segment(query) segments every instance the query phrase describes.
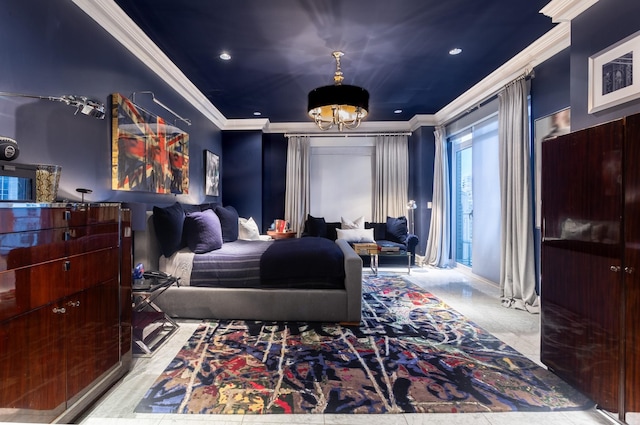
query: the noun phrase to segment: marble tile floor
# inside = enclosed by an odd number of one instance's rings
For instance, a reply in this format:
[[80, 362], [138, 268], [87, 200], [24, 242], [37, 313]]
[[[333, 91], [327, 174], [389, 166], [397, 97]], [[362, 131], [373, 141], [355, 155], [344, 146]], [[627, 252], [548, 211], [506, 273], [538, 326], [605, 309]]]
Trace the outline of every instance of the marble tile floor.
[[[138, 402], [197, 327], [199, 321], [183, 321], [177, 333], [151, 358], [135, 358], [132, 371], [107, 393], [79, 422], [85, 425], [165, 425], [176, 424], [199, 425], [212, 424], [225, 425], [294, 424], [359, 425], [396, 425], [443, 424], [452, 425], [475, 424], [487, 425], [518, 424], [572, 425], [609, 424], [614, 423], [596, 410], [572, 412], [530, 413], [511, 412], [503, 413], [451, 414], [391, 414], [369, 415], [200, 415], [156, 414], [139, 414], [133, 412]], [[539, 364], [539, 316], [522, 311], [501, 308], [498, 298], [499, 290], [495, 285], [477, 279], [456, 269], [452, 270], [414, 267], [408, 276], [405, 269], [381, 268], [382, 273], [398, 273], [432, 293], [479, 325]]]

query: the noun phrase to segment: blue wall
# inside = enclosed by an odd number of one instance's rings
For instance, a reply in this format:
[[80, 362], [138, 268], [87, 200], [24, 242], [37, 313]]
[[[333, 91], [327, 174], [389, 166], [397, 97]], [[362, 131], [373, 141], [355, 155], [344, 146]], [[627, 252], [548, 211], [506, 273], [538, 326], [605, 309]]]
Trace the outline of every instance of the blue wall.
[[535, 76], [531, 81], [531, 112], [533, 121], [551, 114], [570, 106], [570, 83], [571, 79], [570, 72], [570, 65], [571, 61], [570, 54], [571, 49], [567, 48], [541, 64], [534, 69]]
[[415, 222], [415, 232], [419, 239], [419, 243], [416, 252], [423, 256], [425, 252], [430, 226], [431, 214], [432, 210], [427, 207], [428, 202], [432, 202], [433, 196], [433, 175], [435, 148], [435, 144], [434, 127], [421, 127], [411, 134], [409, 141], [409, 189], [408, 191], [409, 199], [416, 199], [417, 207], [414, 212]]
[[286, 167], [288, 140], [283, 134], [265, 134], [263, 137], [263, 191], [262, 195], [263, 207], [262, 228], [265, 232], [274, 220], [284, 217], [286, 178]]
[[[12, 97], [0, 97], [0, 135], [16, 138], [21, 155], [13, 162], [55, 164], [63, 167], [58, 195], [60, 199], [80, 200], [81, 195], [74, 190], [79, 187], [90, 188], [94, 192], [85, 198], [89, 201], [141, 202], [151, 205], [164, 205], [177, 201], [188, 203], [216, 202], [217, 198], [204, 196], [204, 170], [203, 151], [207, 149], [215, 153], [221, 153], [221, 134], [217, 128], [80, 9], [68, 0], [27, 1], [23, 0], [3, 0], [0, 39], [4, 41], [0, 53], [2, 68], [0, 75], [0, 91], [39, 95], [54, 96], [69, 94], [87, 96], [106, 104], [107, 115], [104, 121], [80, 114], [74, 115], [75, 109], [60, 102]], [[152, 90], [156, 97], [180, 115], [191, 120], [193, 125], [189, 126], [179, 121], [176, 125], [190, 134], [190, 194], [176, 196], [111, 190], [111, 130], [110, 95], [117, 91], [128, 97], [134, 92]], [[150, 96], [136, 95], [136, 103], [172, 123], [173, 115], [153, 103]]]
[[589, 127], [629, 115], [640, 112], [640, 103], [639, 99], [593, 114], [588, 114], [588, 58], [593, 55], [640, 30], [640, 1], [634, 0], [601, 0], [572, 21], [571, 30], [572, 43], [571, 48], [571, 127], [573, 131]]
[[222, 205], [231, 205], [236, 209], [241, 217], [247, 218], [252, 217], [259, 227], [262, 222], [262, 182], [263, 166], [262, 131], [227, 131], [222, 133], [222, 150], [221, 183], [224, 190], [222, 194]]

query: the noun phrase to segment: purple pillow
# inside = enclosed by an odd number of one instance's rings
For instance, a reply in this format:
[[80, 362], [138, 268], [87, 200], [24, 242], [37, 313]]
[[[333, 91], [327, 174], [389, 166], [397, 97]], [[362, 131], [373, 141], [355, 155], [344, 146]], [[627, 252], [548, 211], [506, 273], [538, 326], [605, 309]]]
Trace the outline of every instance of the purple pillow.
[[222, 231], [219, 218], [211, 208], [201, 212], [195, 212], [187, 214], [184, 221], [184, 234], [187, 245], [192, 252], [197, 253], [205, 253], [221, 248], [223, 243], [222, 235]]
[[160, 248], [161, 253], [166, 257], [170, 257], [174, 253], [184, 247], [182, 242], [183, 228], [183, 224], [185, 216], [183, 208], [181, 204], [177, 202], [172, 205], [164, 208], [153, 206], [153, 224]]

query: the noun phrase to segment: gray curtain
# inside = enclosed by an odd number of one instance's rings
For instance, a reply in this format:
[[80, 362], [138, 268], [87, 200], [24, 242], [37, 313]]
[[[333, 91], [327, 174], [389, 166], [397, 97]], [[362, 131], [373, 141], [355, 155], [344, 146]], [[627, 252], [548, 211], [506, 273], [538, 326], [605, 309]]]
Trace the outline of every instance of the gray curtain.
[[444, 268], [450, 266], [450, 202], [449, 171], [445, 135], [442, 127], [437, 127], [434, 133], [435, 137], [435, 147], [434, 170], [433, 187], [432, 210], [430, 226], [425, 256], [427, 263], [433, 266]]
[[523, 77], [506, 86], [499, 94], [499, 150], [502, 222], [501, 227], [501, 253], [500, 286], [502, 306], [522, 309], [534, 313], [539, 312], [538, 297], [535, 291], [535, 285], [531, 169], [528, 110], [529, 83]]
[[373, 222], [386, 222], [387, 216], [392, 217], [407, 216], [408, 172], [408, 137], [404, 135], [394, 136], [376, 136], [375, 153], [375, 182], [373, 198]]
[[310, 187], [310, 171], [309, 173], [310, 143], [309, 138], [305, 136], [290, 136], [288, 140], [286, 184], [285, 195], [285, 219], [290, 223], [290, 228], [298, 233], [298, 237], [302, 233], [306, 217], [309, 211]]

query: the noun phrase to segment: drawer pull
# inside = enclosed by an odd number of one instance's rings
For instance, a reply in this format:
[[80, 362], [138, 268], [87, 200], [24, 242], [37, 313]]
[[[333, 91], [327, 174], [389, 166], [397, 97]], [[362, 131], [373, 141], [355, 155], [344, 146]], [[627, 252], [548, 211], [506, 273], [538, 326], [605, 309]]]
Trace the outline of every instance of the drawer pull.
[[80, 305], [80, 301], [70, 301], [66, 304], [70, 307], [79, 307]]
[[71, 262], [67, 260], [68, 261], [64, 261], [63, 266], [63, 270], [65, 271], [69, 271], [71, 267]]
[[64, 307], [60, 308], [56, 308], [54, 307], [52, 311], [56, 314], [62, 314], [66, 313], [66, 309]]
[[64, 219], [65, 221], [69, 221], [71, 218], [71, 211], [67, 210], [65, 211], [64, 212]]
[[632, 267], [625, 267], [624, 271], [628, 274], [632, 274], [634, 272], [634, 268]]
[[620, 268], [622, 267], [613, 265], [609, 267], [612, 272], [618, 272], [622, 269]]

